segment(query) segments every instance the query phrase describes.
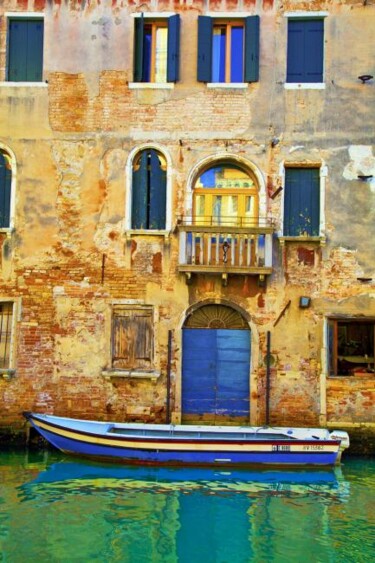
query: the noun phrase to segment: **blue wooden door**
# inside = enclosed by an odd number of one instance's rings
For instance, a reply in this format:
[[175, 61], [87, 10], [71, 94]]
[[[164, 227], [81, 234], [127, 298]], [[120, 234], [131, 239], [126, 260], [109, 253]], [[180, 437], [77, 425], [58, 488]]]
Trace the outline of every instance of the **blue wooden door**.
[[184, 328], [183, 333], [182, 397], [182, 412], [184, 419], [218, 422], [228, 420], [248, 421], [249, 417], [249, 382], [250, 360], [250, 331], [246, 330], [214, 329], [192, 329]]

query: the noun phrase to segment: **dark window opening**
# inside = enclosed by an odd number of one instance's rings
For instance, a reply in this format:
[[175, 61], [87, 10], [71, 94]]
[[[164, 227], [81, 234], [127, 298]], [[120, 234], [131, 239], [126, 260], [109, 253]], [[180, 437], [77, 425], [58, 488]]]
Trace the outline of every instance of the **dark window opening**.
[[375, 320], [335, 319], [330, 319], [328, 325], [329, 375], [344, 375], [346, 376], [372, 374], [374, 373], [374, 352], [375, 348], [374, 331]]

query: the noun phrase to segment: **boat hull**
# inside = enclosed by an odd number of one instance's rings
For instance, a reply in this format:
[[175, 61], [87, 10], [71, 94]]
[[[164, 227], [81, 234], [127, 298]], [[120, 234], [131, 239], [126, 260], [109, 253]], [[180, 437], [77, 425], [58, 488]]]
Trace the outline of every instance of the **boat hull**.
[[69, 420], [27, 413], [26, 417], [38, 432], [50, 443], [58, 449], [66, 453], [93, 458], [110, 460], [128, 464], [214, 466], [285, 465], [309, 465], [328, 466], [336, 464], [340, 455], [340, 440], [307, 440], [285, 439], [279, 440], [263, 438], [251, 439], [225, 439], [176, 438], [170, 434], [150, 437], [146, 435], [141, 436], [121, 435], [106, 430], [106, 426], [97, 426], [104, 423], [93, 423], [93, 431], [89, 430], [89, 423], [81, 422], [82, 428], [69, 427]]

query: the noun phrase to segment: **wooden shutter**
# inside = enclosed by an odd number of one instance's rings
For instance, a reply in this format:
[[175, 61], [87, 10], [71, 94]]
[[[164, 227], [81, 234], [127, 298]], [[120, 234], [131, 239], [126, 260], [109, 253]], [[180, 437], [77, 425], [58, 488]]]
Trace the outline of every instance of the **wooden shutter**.
[[257, 82], [259, 79], [259, 44], [260, 22], [259, 16], [250, 16], [245, 18], [245, 69], [244, 76], [245, 82]]
[[320, 172], [318, 168], [287, 168], [285, 176], [284, 217], [284, 236], [300, 236], [304, 234], [311, 236], [319, 236], [319, 230], [320, 187]]
[[289, 20], [288, 25], [287, 73], [287, 82], [293, 83], [298, 82], [310, 82], [314, 83], [323, 81], [323, 48], [324, 24], [323, 20]]
[[166, 223], [166, 171], [162, 169], [158, 154], [155, 150], [150, 150], [150, 196], [149, 219], [149, 229], [165, 229]]
[[152, 363], [153, 338], [152, 323], [152, 311], [139, 309], [114, 310], [112, 333], [112, 366], [116, 368], [131, 369], [141, 369], [150, 368]]
[[148, 214], [148, 150], [143, 151], [139, 160], [139, 166], [138, 170], [134, 170], [134, 164], [133, 164], [132, 187], [132, 217], [131, 221], [132, 229], [144, 229], [148, 227], [148, 220], [147, 222]]
[[144, 18], [142, 13], [140, 18], [135, 18], [134, 37], [134, 82], [140, 82], [144, 81], [143, 70], [143, 56], [144, 34]]
[[8, 81], [21, 81], [36, 82], [42, 80], [43, 66], [43, 20], [31, 20], [11, 19], [9, 23], [8, 36], [9, 36], [8, 59]]
[[212, 62], [212, 35], [213, 25], [212, 18], [208, 16], [198, 16], [198, 50], [197, 73], [197, 80], [203, 82], [211, 82]]
[[8, 228], [10, 225], [10, 210], [11, 188], [11, 177], [12, 175], [10, 166], [4, 154], [0, 151], [0, 228]]
[[179, 79], [179, 55], [180, 33], [180, 15], [173, 15], [168, 18], [168, 35], [167, 58], [167, 82], [177, 82]]

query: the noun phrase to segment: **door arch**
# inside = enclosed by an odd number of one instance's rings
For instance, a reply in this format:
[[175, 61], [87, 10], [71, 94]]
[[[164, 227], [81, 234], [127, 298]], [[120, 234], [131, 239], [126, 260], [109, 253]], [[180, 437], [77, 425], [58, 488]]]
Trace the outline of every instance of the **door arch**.
[[187, 316], [182, 329], [182, 421], [191, 423], [206, 422], [211, 424], [232, 423], [239, 424], [249, 422], [250, 410], [250, 370], [251, 334], [248, 322], [240, 312], [231, 306], [215, 303], [202, 305]]

